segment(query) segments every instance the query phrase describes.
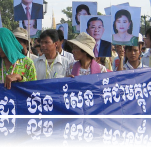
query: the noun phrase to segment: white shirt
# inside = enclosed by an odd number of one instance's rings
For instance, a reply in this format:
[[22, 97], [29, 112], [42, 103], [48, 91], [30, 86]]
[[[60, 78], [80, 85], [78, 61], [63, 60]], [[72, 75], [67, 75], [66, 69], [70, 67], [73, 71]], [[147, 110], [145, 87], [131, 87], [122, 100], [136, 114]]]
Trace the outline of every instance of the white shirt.
[[30, 54], [30, 58], [29, 55], [29, 50], [27, 53], [27, 57], [28, 57], [34, 61], [34, 60], [38, 58], [39, 57], [35, 55], [31, 53]]
[[73, 56], [74, 55], [70, 53], [66, 51], [65, 52], [62, 48], [61, 56], [66, 57], [69, 61], [69, 63], [73, 63], [75, 61]]
[[[27, 10], [26, 9], [27, 6], [22, 3], [22, 6], [24, 10], [25, 13], [25, 15]], [[28, 7], [30, 8], [29, 10], [30, 16], [31, 14], [32, 6], [32, 2]]]
[[[60, 78], [65, 77], [67, 69], [68, 65], [69, 67], [69, 63], [68, 59], [62, 56], [58, 53], [57, 54], [57, 55], [53, 63], [49, 66], [49, 65], [44, 54], [35, 60], [34, 61], [35, 66], [37, 74], [37, 80], [47, 79], [56, 78]], [[48, 78], [47, 76], [48, 74]]]
[[[128, 61], [127, 61], [125, 65], [124, 63], [123, 70], [129, 70], [134, 69]], [[140, 61], [140, 63], [137, 68], [137, 69], [142, 68], [149, 67], [145, 65]]]
[[149, 49], [143, 56], [141, 60], [143, 64], [149, 66], [149, 58], [151, 55], [151, 49]]

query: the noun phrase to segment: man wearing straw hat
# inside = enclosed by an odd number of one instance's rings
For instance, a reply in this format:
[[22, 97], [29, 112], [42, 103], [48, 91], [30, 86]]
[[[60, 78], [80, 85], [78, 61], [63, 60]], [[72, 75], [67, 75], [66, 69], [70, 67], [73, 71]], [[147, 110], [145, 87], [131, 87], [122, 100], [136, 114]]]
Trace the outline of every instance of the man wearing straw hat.
[[20, 27], [17, 27], [14, 31], [13, 29], [13, 33], [14, 35], [23, 47], [23, 51], [24, 53], [23, 54], [28, 57], [31, 58], [33, 60], [39, 57], [35, 56], [37, 55], [31, 54], [30, 53], [30, 57], [29, 56], [29, 51], [27, 50], [28, 44], [28, 34], [27, 30]]
[[71, 63], [67, 71], [67, 76], [71, 76], [72, 77], [82, 75], [86, 75], [100, 73], [107, 72], [106, 68], [102, 65], [97, 63], [94, 59], [95, 57], [93, 51], [94, 47], [96, 43], [94, 38], [93, 38], [89, 35], [83, 32], [79, 34], [75, 39], [69, 40], [68, 41], [73, 50], [72, 49], [73, 55], [75, 60], [79, 60], [77, 61], [79, 62]]

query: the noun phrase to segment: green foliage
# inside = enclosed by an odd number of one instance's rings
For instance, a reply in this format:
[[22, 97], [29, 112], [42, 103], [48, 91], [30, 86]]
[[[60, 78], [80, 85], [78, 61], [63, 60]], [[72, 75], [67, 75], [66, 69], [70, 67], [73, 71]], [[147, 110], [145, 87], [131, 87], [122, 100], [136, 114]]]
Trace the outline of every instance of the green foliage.
[[141, 24], [140, 29], [140, 33], [143, 35], [145, 35], [145, 32], [148, 31], [146, 30], [150, 28], [150, 21], [149, 23], [150, 19], [150, 16], [146, 15], [142, 15], [141, 18], [141, 23], [140, 21]]
[[3, 27], [5, 27], [11, 30], [11, 31], [18, 27], [20, 25], [18, 25], [19, 23], [15, 21], [14, 20], [14, 12], [13, 8], [14, 10], [13, 4], [13, 0], [0, 0], [0, 8], [2, 20]]
[[97, 15], [104, 15], [100, 12], [97, 12]]
[[60, 22], [61, 24], [66, 23], [68, 24], [68, 39], [72, 39], [76, 37], [78, 35], [74, 33], [72, 33], [72, 7], [67, 7], [67, 8], [62, 10], [62, 12], [66, 15], [67, 19], [66, 21], [64, 18], [61, 18]]

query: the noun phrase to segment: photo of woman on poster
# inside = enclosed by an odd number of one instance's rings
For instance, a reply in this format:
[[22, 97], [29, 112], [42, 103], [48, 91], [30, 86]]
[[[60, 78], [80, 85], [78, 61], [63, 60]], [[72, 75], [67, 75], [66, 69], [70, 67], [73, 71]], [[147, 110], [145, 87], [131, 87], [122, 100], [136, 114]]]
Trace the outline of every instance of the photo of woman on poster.
[[64, 36], [64, 40], [65, 38], [67, 41], [68, 37], [68, 24], [66, 23], [62, 24], [60, 24], [56, 25], [56, 29], [58, 30], [62, 30]]
[[97, 15], [97, 3], [95, 2], [84, 2], [86, 3], [82, 2], [73, 2], [72, 5], [72, 9], [73, 7], [72, 12], [72, 21], [73, 19], [72, 24], [72, 32], [75, 33], [80, 33], [80, 16], [85, 15], [83, 16], [88, 15]]
[[120, 10], [119, 10], [115, 13], [113, 25], [113, 29], [115, 33], [114, 35], [113, 33], [112, 39], [112, 43], [115, 44], [122, 45], [137, 46], [138, 42], [138, 37], [137, 37], [132, 34], [133, 30], [133, 23], [130, 12], [128, 10], [122, 9]]
[[73, 26], [73, 32], [76, 33], [80, 33], [80, 16], [83, 15], [91, 15], [90, 12], [89, 7], [83, 4], [81, 5], [79, 5], [76, 10], [75, 20], [76, 20], [77, 25], [75, 26]]
[[[30, 25], [29, 23], [30, 31], [30, 37], [33, 38], [39, 38], [40, 34], [41, 34], [41, 30], [38, 30], [37, 27], [37, 20], [30, 20]], [[23, 22], [22, 20], [22, 24], [23, 28], [27, 30], [28, 32], [28, 20], [24, 20]]]

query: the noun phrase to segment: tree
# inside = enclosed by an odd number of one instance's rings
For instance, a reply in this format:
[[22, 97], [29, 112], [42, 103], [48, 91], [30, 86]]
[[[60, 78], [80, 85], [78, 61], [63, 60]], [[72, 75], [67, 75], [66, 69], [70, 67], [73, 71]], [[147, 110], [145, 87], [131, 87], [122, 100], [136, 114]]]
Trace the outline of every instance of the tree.
[[146, 30], [149, 28], [150, 28], [150, 24], [149, 21], [146, 20], [151, 18], [149, 17], [151, 16], [146, 15], [142, 15], [141, 17], [141, 21], [140, 32], [141, 34], [145, 35]]
[[66, 23], [68, 24], [68, 39], [71, 39], [76, 37], [78, 35], [73, 33], [72, 32], [72, 7], [67, 7], [67, 8], [62, 10], [63, 13], [67, 16], [67, 20], [66, 20], [63, 18], [61, 18], [60, 22], [61, 24]]
[[14, 12], [13, 8], [14, 10], [13, 5], [13, 0], [0, 0], [0, 8], [2, 20], [3, 27], [5, 27], [11, 30], [11, 31], [18, 27], [19, 25], [19, 23], [15, 21], [14, 20]]
[[[72, 33], [72, 7], [67, 7], [67, 8], [62, 10], [62, 12], [66, 15], [67, 19], [66, 21], [64, 18], [61, 18], [60, 22], [61, 24], [66, 23], [68, 23], [68, 39], [72, 39], [76, 37], [78, 34]], [[102, 13], [99, 12], [96, 14], [100, 15], [104, 15]]]

